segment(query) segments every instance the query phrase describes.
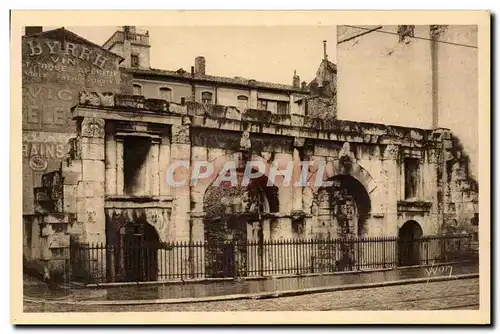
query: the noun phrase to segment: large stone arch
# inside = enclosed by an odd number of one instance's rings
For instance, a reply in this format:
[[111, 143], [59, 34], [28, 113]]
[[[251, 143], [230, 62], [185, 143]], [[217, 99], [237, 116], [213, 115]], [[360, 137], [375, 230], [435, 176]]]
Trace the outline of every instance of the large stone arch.
[[[377, 183], [367, 170], [355, 162], [351, 162], [351, 168], [347, 170], [342, 166], [342, 162], [338, 160], [333, 161], [323, 162], [325, 165], [322, 181], [327, 182], [340, 175], [349, 176], [353, 178], [363, 186], [369, 197], [371, 204], [372, 200], [372, 195], [377, 187]], [[315, 184], [313, 179], [311, 179], [308, 188], [304, 193], [305, 198], [304, 199], [305, 210], [311, 212], [312, 206], [315, 202], [319, 191], [322, 187], [321, 185]]]
[[243, 171], [239, 169], [236, 186], [229, 181], [218, 184], [213, 183], [207, 187], [203, 195], [203, 222], [204, 238], [208, 246], [205, 251], [206, 263], [206, 274], [211, 277], [224, 277], [236, 275], [245, 275], [249, 262], [249, 257], [255, 257], [255, 254], [248, 254], [246, 244], [249, 239], [253, 239], [253, 233], [256, 226], [258, 230], [258, 239], [263, 241], [263, 221], [268, 215], [279, 211], [278, 187], [268, 184], [268, 177], [264, 175], [257, 178], [251, 179], [248, 185], [242, 184]]
[[363, 236], [366, 228], [366, 224], [371, 212], [371, 202], [369, 194], [363, 185], [355, 178], [349, 175], [338, 174], [328, 180], [332, 185], [320, 187], [315, 193], [311, 213], [316, 216], [318, 220], [318, 229], [320, 236], [350, 237], [359, 236]]
[[[204, 211], [203, 204], [205, 195], [210, 186], [212, 186], [217, 178], [221, 170], [227, 162], [234, 162], [238, 168], [238, 165], [241, 153], [239, 152], [235, 152], [231, 154], [221, 152], [221, 154], [216, 156], [207, 162], [214, 166], [214, 172], [208, 177], [197, 181], [195, 185], [191, 186], [191, 207], [193, 212], [203, 213]], [[260, 161], [264, 163], [266, 167], [265, 175], [267, 179], [272, 162], [270, 160], [271, 157], [264, 157], [259, 155], [253, 154], [250, 160], [253, 161]], [[240, 184], [241, 179], [237, 180]]]
[[334, 177], [337, 175], [347, 175], [351, 176], [356, 179], [359, 183], [363, 185], [366, 190], [368, 194], [372, 194], [378, 186], [376, 182], [369, 172], [356, 162], [351, 162], [351, 167], [347, 171], [340, 160], [336, 160], [327, 163], [325, 167], [325, 171], [324, 180], [326, 180]]

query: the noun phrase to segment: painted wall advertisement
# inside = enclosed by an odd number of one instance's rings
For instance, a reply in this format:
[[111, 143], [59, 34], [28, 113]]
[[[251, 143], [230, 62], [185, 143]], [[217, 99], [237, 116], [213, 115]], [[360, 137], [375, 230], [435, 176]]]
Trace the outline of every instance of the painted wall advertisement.
[[57, 33], [52, 36], [50, 31], [36, 37], [23, 37], [22, 56], [22, 88], [23, 92], [22, 119], [23, 139], [22, 143], [23, 163], [23, 213], [33, 213], [33, 187], [40, 186], [41, 177], [43, 173], [57, 169], [61, 161], [66, 157], [69, 148], [68, 140], [76, 135], [76, 126], [71, 114], [71, 107], [77, 104], [80, 91], [85, 90], [105, 92], [120, 92], [121, 76], [118, 67], [119, 57], [97, 46], [87, 42], [60, 28]]

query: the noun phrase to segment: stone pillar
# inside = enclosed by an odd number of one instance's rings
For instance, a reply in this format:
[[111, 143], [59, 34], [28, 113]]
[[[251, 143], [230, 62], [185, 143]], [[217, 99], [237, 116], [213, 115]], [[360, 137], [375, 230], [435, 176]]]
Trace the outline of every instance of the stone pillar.
[[108, 132], [106, 133], [105, 162], [105, 177], [106, 195], [117, 195], [117, 161], [116, 156], [117, 152], [117, 148], [114, 136], [114, 134]]
[[437, 195], [438, 189], [438, 152], [434, 149], [429, 149], [427, 153], [427, 161], [425, 165], [426, 167], [424, 170], [423, 180], [424, 186], [423, 188], [425, 200], [432, 202], [432, 206], [430, 210], [429, 225], [427, 226], [432, 226], [433, 230], [428, 232], [431, 234], [435, 234], [439, 233], [438, 207], [438, 199]]
[[262, 252], [261, 258], [257, 265], [265, 272], [265, 270], [273, 269], [273, 257], [272, 259], [273, 251], [273, 245], [268, 243], [272, 242], [271, 241], [271, 219], [267, 218], [262, 220], [262, 232], [264, 245], [263, 246]]
[[123, 195], [124, 193], [124, 142], [123, 138], [115, 138], [116, 146], [116, 195]]
[[308, 239], [313, 238], [314, 234], [314, 227], [317, 226], [317, 212], [318, 214], [317, 206], [314, 205], [314, 193], [312, 187], [301, 187], [302, 193], [302, 202], [304, 213], [308, 216], [305, 220], [304, 233], [305, 238]]
[[188, 260], [190, 264], [190, 272], [192, 277], [204, 277], [205, 269], [205, 254], [203, 245], [205, 240], [204, 235], [204, 221], [203, 223], [204, 214], [199, 212], [196, 213], [192, 212], [190, 220], [190, 242], [194, 247], [190, 248], [189, 256]]
[[[305, 138], [295, 138], [294, 143], [293, 156], [293, 160], [294, 166], [300, 166], [301, 157], [300, 150], [302, 150], [305, 142]], [[296, 187], [292, 184], [291, 184], [293, 191], [293, 210], [303, 210], [302, 195], [303, 190], [302, 187]]]
[[105, 177], [105, 120], [98, 118], [83, 118], [81, 125], [81, 130], [79, 134], [79, 139], [81, 143], [82, 178], [77, 187], [77, 222], [83, 226], [84, 231], [83, 236], [83, 240], [92, 244], [102, 246], [100, 252], [91, 252], [89, 261], [90, 264], [89, 269], [93, 277], [98, 277], [105, 278], [106, 272], [106, 253], [105, 249], [106, 233], [106, 221], [104, 209]]
[[[189, 225], [190, 199], [190, 174], [191, 170], [184, 167], [179, 167], [175, 169], [173, 176], [175, 181], [183, 181], [182, 186], [172, 187], [173, 203], [172, 224], [174, 224], [175, 238], [176, 241], [189, 241]], [[190, 165], [190, 154], [191, 148], [189, 130], [189, 125], [172, 125], [172, 132], [171, 157], [171, 162], [186, 162]]]
[[163, 134], [161, 140], [159, 148], [159, 185], [160, 187], [159, 192], [160, 196], [167, 196], [171, 195], [170, 188], [166, 180], [167, 176], [167, 171], [170, 165], [171, 160], [170, 153], [170, 140], [168, 135]]
[[383, 169], [385, 176], [386, 187], [385, 202], [384, 204], [386, 209], [385, 216], [385, 235], [390, 236], [397, 236], [398, 232], [398, 221], [397, 210], [398, 192], [399, 182], [401, 182], [398, 170], [398, 165], [397, 161], [399, 152], [399, 147], [396, 145], [391, 144], [387, 145], [383, 154]]
[[151, 195], [156, 197], [160, 195], [160, 186], [159, 163], [159, 148], [160, 144], [159, 140], [152, 139], [151, 146], [149, 154], [149, 163], [150, 179], [150, 183], [149, 187]]

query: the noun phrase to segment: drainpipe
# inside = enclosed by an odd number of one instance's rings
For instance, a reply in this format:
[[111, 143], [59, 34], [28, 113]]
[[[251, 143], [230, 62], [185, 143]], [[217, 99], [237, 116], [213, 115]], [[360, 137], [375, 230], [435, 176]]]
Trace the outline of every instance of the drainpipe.
[[191, 101], [194, 102], [196, 101], [196, 88], [194, 80], [195, 71], [195, 67], [193, 66], [191, 66]]

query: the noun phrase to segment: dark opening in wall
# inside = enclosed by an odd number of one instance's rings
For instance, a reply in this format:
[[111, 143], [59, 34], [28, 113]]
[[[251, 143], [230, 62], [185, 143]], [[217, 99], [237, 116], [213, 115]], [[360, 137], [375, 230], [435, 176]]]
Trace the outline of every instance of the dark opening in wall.
[[472, 219], [471, 220], [471, 225], [476, 226], [478, 226], [479, 222], [479, 213], [474, 213], [474, 215]]
[[148, 171], [147, 158], [149, 154], [151, 143], [149, 138], [134, 137], [124, 139], [124, 194], [132, 196], [139, 196], [148, 194], [147, 176]]
[[304, 219], [296, 219], [292, 221], [292, 233], [294, 238], [300, 238], [304, 236], [305, 232], [305, 224]]
[[132, 54], [131, 57], [131, 66], [134, 67], [139, 67], [139, 56], [136, 54]]
[[405, 199], [417, 198], [417, 194], [419, 175], [419, 160], [415, 158], [406, 158], [404, 161], [404, 167], [405, 185], [404, 190], [405, 188]]

